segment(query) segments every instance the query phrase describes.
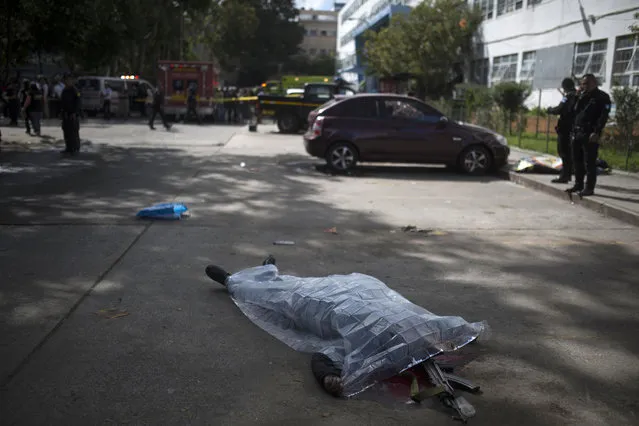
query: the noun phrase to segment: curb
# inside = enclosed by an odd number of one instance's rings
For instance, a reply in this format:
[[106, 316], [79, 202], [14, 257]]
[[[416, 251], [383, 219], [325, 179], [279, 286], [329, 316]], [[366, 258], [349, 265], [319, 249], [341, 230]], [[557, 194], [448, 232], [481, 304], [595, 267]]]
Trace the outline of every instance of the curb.
[[[577, 195], [573, 199], [574, 204], [579, 205], [594, 211], [606, 217], [616, 219], [629, 224], [639, 227], [639, 214], [635, 212], [600, 201], [596, 195], [592, 198], [586, 198], [580, 199]], [[563, 189], [529, 178], [522, 174], [506, 169], [501, 169], [499, 173], [501, 177], [524, 187], [534, 189], [556, 197], [568, 201], [568, 197]]]

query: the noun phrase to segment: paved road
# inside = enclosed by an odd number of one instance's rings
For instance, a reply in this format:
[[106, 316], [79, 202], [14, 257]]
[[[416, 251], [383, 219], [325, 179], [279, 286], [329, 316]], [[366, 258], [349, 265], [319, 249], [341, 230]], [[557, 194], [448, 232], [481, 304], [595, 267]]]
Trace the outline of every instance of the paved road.
[[[377, 276], [415, 302], [441, 314], [461, 315], [469, 320], [487, 320], [493, 329], [492, 339], [479, 346], [480, 357], [463, 369], [463, 375], [482, 384], [483, 395], [469, 397], [478, 413], [472, 424], [571, 425], [637, 424], [639, 371], [637, 333], [639, 329], [639, 230], [557, 199], [493, 178], [465, 178], [433, 168], [366, 166], [353, 176], [335, 178], [315, 169], [316, 161], [303, 155], [298, 137], [273, 134], [264, 126], [259, 134], [249, 134], [242, 129], [177, 126], [175, 141], [124, 125], [117, 128], [95, 128], [82, 133], [96, 148], [74, 160], [62, 160], [52, 151], [5, 153], [3, 165], [20, 156], [24, 169], [4, 174], [0, 206], [0, 357], [2, 425], [76, 425], [129, 424], [168, 425], [360, 425], [453, 424], [447, 413], [429, 408], [411, 409], [368, 401], [339, 401], [325, 395], [312, 380], [308, 356], [291, 350], [250, 323], [224, 294], [203, 275], [204, 266], [211, 261], [233, 270], [254, 265], [273, 252], [283, 272], [310, 276], [357, 271]], [[132, 217], [141, 206], [168, 200], [186, 201], [194, 216], [178, 223], [140, 223]], [[105, 320], [95, 312], [112, 306], [129, 312], [129, 316]], [[406, 233], [399, 228], [408, 225], [440, 232]], [[295, 240], [296, 246], [272, 246], [277, 239]], [[336, 226], [337, 236], [323, 231]]]

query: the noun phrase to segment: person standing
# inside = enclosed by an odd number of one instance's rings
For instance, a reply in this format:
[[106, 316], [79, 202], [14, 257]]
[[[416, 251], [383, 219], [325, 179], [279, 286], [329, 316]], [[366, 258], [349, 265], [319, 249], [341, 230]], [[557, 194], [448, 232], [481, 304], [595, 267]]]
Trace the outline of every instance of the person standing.
[[[580, 85], [581, 91], [575, 105], [574, 114], [575, 114], [573, 130], [573, 156], [575, 171], [575, 185], [567, 192], [577, 192], [582, 196], [590, 196], [594, 194], [597, 178], [597, 168], [596, 163], [598, 156], [600, 138], [608, 119], [611, 107], [611, 100], [609, 95], [599, 89], [596, 77], [592, 74], [585, 74], [581, 80]], [[586, 180], [584, 188], [584, 177]]]
[[41, 76], [40, 79], [40, 88], [42, 95], [42, 104], [43, 118], [47, 119], [50, 117], [49, 112], [49, 99], [50, 91], [47, 77]]
[[151, 130], [155, 130], [154, 123], [156, 115], [159, 115], [166, 130], [169, 130], [171, 126], [167, 122], [163, 111], [164, 99], [164, 95], [162, 86], [159, 83], [153, 94], [153, 98], [152, 109], [151, 117], [149, 122], [149, 126]]
[[559, 177], [552, 180], [551, 183], [570, 183], [573, 171], [573, 157], [571, 135], [574, 118], [574, 109], [577, 98], [576, 90], [574, 81], [570, 78], [565, 78], [561, 84], [563, 97], [559, 105], [553, 108], [548, 108], [547, 113], [555, 115], [559, 115], [558, 123], [555, 129], [557, 133], [557, 150], [559, 155], [562, 160], [562, 169]]
[[197, 87], [195, 83], [191, 83], [188, 89], [187, 102], [187, 109], [185, 117], [185, 121], [189, 120], [190, 116], [194, 115], [198, 123], [201, 124], [201, 120], [198, 114], [197, 109]]
[[30, 83], [28, 80], [24, 80], [23, 83], [22, 88], [19, 93], [19, 102], [21, 110], [22, 116], [25, 122], [26, 133], [30, 135], [31, 131], [30, 121], [28, 115], [28, 111], [26, 105], [27, 100], [29, 96], [30, 87]]
[[111, 106], [112, 90], [109, 84], [105, 82], [104, 88], [101, 92], [102, 104], [103, 104], [104, 118], [109, 121], [111, 117]]
[[23, 107], [23, 111], [28, 120], [30, 120], [36, 136], [40, 136], [42, 115], [43, 111], [43, 106], [42, 93], [35, 82], [33, 82], [28, 93]]
[[80, 148], [79, 125], [80, 101], [80, 94], [74, 85], [72, 76], [68, 74], [64, 78], [64, 88], [61, 93], [61, 98], [60, 102], [62, 119], [62, 127], [66, 149], [61, 152], [64, 154], [75, 154], [79, 152]]

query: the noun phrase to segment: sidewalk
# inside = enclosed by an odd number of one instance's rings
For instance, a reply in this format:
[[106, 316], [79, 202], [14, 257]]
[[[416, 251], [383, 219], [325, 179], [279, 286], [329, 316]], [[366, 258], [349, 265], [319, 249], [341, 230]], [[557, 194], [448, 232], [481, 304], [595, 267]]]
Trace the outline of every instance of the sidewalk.
[[[573, 196], [573, 202], [600, 213], [605, 216], [617, 219], [639, 227], [639, 175], [613, 170], [612, 174], [599, 176], [594, 196], [581, 199], [577, 196]], [[570, 185], [552, 184], [553, 175], [547, 174], [518, 173], [509, 169], [504, 171], [508, 179], [523, 186], [542, 191], [546, 193], [570, 201], [565, 191]], [[511, 167], [523, 157], [543, 154], [511, 147], [511, 153], [509, 161]]]

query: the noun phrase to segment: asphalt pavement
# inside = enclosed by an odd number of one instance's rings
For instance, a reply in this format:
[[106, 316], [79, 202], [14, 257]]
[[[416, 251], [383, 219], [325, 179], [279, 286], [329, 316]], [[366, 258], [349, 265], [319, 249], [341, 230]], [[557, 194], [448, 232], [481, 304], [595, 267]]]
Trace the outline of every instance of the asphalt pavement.
[[[258, 264], [268, 253], [274, 254], [283, 273], [315, 276], [358, 271], [376, 276], [417, 304], [441, 315], [459, 315], [470, 321], [488, 320], [493, 335], [477, 346], [478, 357], [458, 372], [482, 386], [483, 394], [467, 396], [478, 411], [472, 425], [630, 425], [638, 423], [639, 333], [639, 229], [495, 176], [471, 178], [424, 166], [365, 165], [351, 176], [332, 176], [303, 152], [300, 137], [275, 134], [268, 125], [251, 134], [241, 127], [176, 125], [172, 132], [150, 131], [141, 124], [98, 124], [82, 128], [83, 154], [71, 159], [59, 157], [56, 128], [44, 128], [51, 140], [22, 140], [4, 146], [0, 159], [0, 319], [0, 425], [358, 425], [455, 424], [448, 413], [433, 405], [418, 407], [329, 397], [313, 382], [308, 355], [291, 350], [246, 319], [221, 288], [204, 276], [204, 266], [213, 262], [233, 271]], [[179, 222], [147, 222], [134, 219], [140, 208], [163, 201], [184, 201], [193, 215]], [[275, 246], [274, 240], [294, 240], [295, 246]]]

